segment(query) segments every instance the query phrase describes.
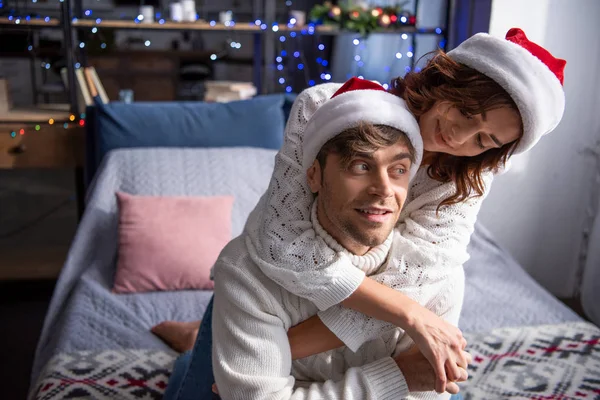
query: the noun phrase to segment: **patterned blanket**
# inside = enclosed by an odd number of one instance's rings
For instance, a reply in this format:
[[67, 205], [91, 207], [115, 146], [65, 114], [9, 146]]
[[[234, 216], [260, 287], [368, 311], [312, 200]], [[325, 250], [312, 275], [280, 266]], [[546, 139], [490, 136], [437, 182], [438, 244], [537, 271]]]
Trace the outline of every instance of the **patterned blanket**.
[[[554, 399], [600, 399], [600, 329], [588, 323], [575, 323], [519, 328], [496, 329], [488, 333], [466, 335], [474, 362], [469, 368], [470, 378], [461, 385], [461, 392], [466, 400], [523, 399], [547, 400]], [[57, 354], [47, 364], [35, 389], [34, 398], [39, 400], [72, 399], [78, 398], [93, 399], [162, 399], [176, 354], [158, 350], [104, 350]]]
[[513, 328], [497, 329], [485, 334], [466, 335], [469, 343], [468, 351], [473, 355], [473, 362], [469, 367], [469, 380], [460, 386], [466, 400], [479, 399], [534, 399], [538, 400], [571, 399], [600, 399], [600, 328], [585, 322], [558, 325], [551, 325], [523, 328]]
[[122, 350], [82, 351], [71, 353], [62, 353], [55, 356], [48, 362], [35, 389], [35, 399], [44, 400], [71, 399], [113, 399], [118, 400], [141, 399], [161, 399], [167, 385], [176, 354], [154, 349], [152, 350]]

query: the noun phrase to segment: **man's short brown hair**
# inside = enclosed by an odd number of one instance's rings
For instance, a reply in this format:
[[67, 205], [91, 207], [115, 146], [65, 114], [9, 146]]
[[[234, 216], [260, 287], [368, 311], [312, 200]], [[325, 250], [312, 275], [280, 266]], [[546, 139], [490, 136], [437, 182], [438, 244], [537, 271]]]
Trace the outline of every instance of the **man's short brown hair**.
[[325, 143], [318, 153], [316, 158], [321, 168], [321, 173], [323, 173], [326, 163], [326, 159], [329, 154], [333, 153], [340, 156], [342, 165], [346, 167], [351, 160], [359, 153], [372, 153], [383, 147], [390, 146], [400, 141], [403, 144], [408, 148], [412, 164], [415, 160], [415, 149], [408, 137], [405, 133], [395, 128], [385, 125], [376, 125], [364, 122], [361, 122], [358, 126], [351, 128], [345, 130]]

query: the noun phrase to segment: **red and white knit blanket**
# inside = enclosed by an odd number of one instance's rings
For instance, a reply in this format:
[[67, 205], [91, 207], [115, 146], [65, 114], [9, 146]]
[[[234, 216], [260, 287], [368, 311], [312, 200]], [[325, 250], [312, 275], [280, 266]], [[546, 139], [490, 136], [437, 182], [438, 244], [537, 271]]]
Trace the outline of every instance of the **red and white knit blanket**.
[[468, 351], [473, 355], [473, 362], [469, 367], [469, 379], [461, 386], [465, 399], [534, 399], [538, 400], [571, 399], [600, 400], [600, 329], [592, 324], [580, 322], [555, 325], [529, 327], [497, 329], [485, 334], [466, 335], [469, 343]]
[[[579, 399], [600, 400], [600, 329], [592, 324], [582, 322], [556, 325], [498, 329], [482, 334], [468, 334], [469, 349], [474, 359], [469, 369], [470, 378], [460, 388], [465, 400], [526, 399], [546, 400], [555, 399]], [[161, 399], [168, 382], [175, 354], [157, 350], [104, 350], [64, 353], [54, 356], [46, 366], [32, 396], [36, 400], [47, 400], [84, 398], [89, 399]]]

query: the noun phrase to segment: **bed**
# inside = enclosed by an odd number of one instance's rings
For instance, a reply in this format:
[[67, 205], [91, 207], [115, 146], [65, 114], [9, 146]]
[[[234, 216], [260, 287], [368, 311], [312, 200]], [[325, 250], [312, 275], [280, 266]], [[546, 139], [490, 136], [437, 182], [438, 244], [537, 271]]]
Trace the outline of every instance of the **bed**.
[[[235, 195], [232, 217], [232, 232], [234, 236], [241, 232], [247, 215], [266, 188], [272, 171], [275, 151], [266, 148], [186, 148], [121, 149], [110, 152], [102, 163], [89, 191], [86, 209], [51, 301], [37, 349], [31, 379], [30, 398], [47, 400], [63, 398], [160, 399], [165, 388], [176, 353], [150, 332], [150, 327], [165, 320], [190, 321], [200, 319], [211, 295], [211, 291], [181, 291], [118, 295], [111, 292], [117, 249], [117, 191], [143, 195]], [[475, 359], [462, 391], [468, 399], [538, 398], [600, 398], [600, 329], [583, 320], [541, 287], [496, 243], [484, 227], [477, 225], [469, 247], [471, 258], [465, 266], [467, 282], [464, 307], [459, 327], [465, 332]]]

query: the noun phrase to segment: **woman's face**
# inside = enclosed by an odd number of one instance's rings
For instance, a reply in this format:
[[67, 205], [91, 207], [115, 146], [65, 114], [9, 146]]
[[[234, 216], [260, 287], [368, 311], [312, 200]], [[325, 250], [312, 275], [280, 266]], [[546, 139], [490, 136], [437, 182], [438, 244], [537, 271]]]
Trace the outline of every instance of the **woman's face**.
[[520, 137], [522, 123], [519, 113], [515, 110], [508, 107], [499, 108], [475, 115], [466, 115], [449, 102], [443, 101], [437, 101], [433, 107], [419, 118], [419, 123], [425, 151], [445, 153], [457, 156], [475, 156], [493, 148], [497, 148], [514, 141]]

